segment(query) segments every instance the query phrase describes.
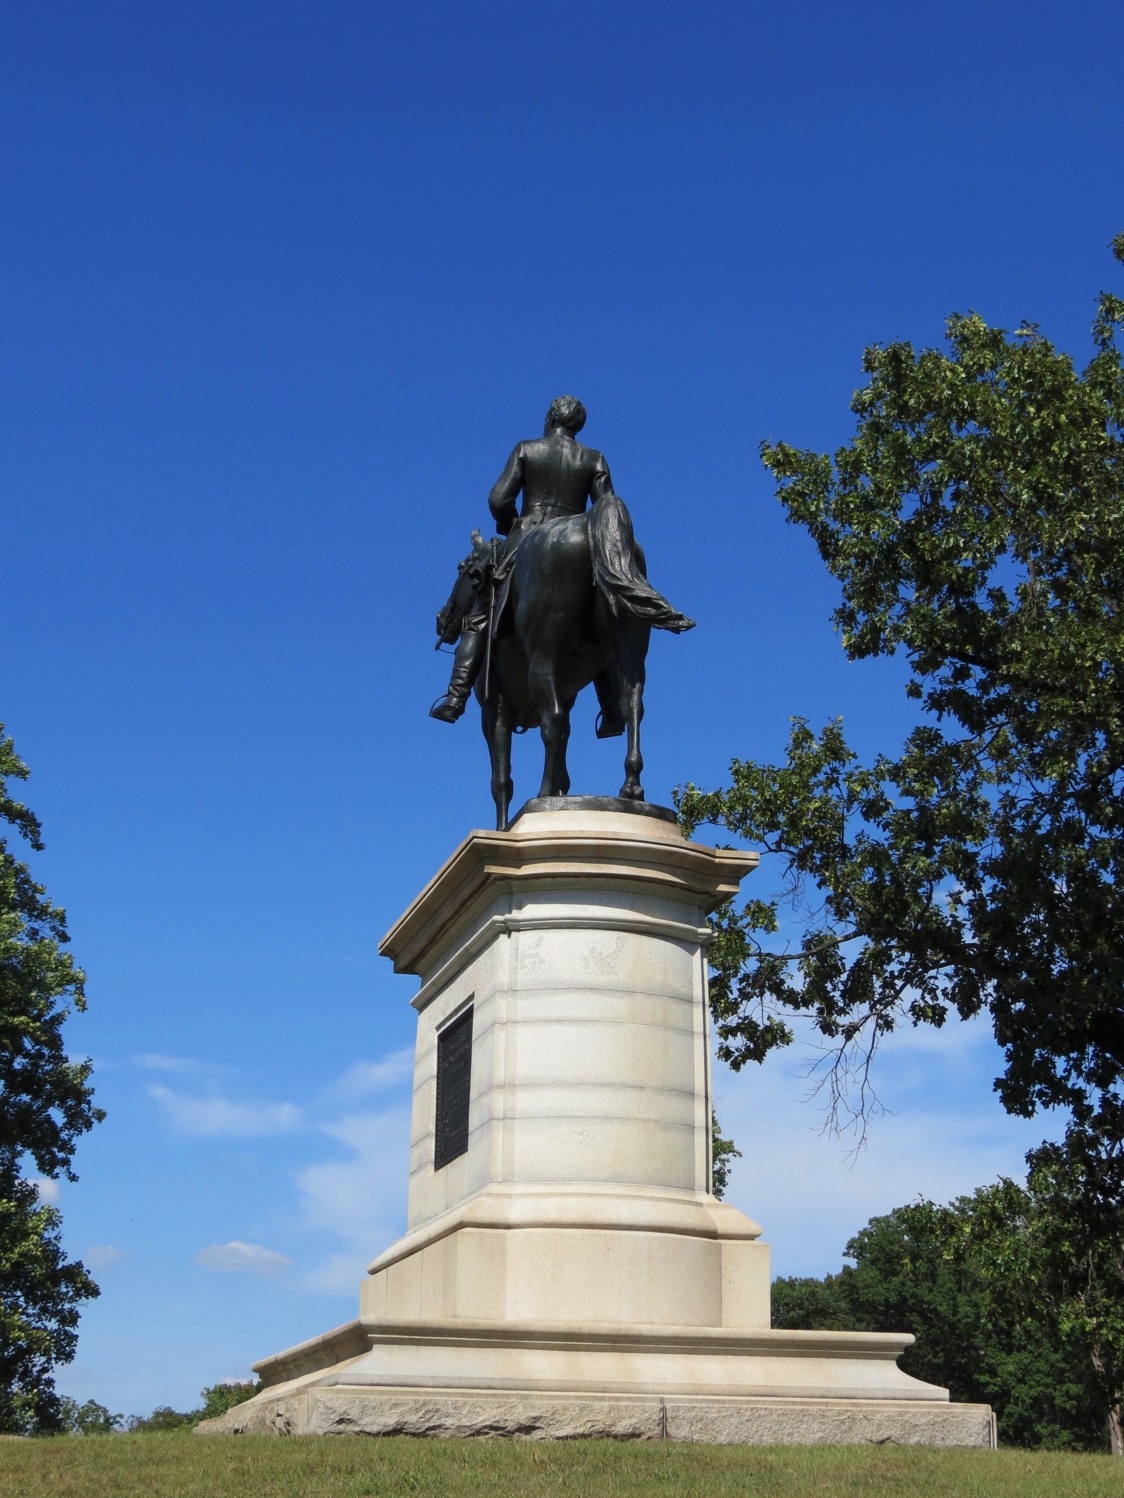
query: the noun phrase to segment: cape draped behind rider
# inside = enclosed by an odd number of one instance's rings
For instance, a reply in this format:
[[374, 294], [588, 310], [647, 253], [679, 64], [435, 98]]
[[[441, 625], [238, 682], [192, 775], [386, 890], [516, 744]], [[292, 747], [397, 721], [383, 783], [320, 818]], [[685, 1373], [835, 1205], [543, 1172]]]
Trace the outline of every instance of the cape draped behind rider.
[[[542, 438], [518, 443], [489, 497], [489, 507], [506, 544], [493, 578], [499, 593], [493, 597], [491, 628], [498, 630], [507, 597], [513, 557], [523, 537], [534, 528], [553, 519], [583, 514], [592, 501], [589, 527], [594, 580], [610, 611], [628, 613], [655, 627], [681, 632], [694, 623], [676, 610], [647, 582], [628, 511], [614, 491], [605, 456], [575, 440], [586, 421], [586, 409], [572, 396], [562, 396], [551, 404]], [[432, 707], [430, 715], [451, 723], [461, 716], [486, 652], [490, 610], [482, 589], [464, 620], [448, 694]], [[521, 515], [516, 507], [520, 491], [524, 495]], [[614, 724], [607, 729], [615, 734], [621, 730]]]

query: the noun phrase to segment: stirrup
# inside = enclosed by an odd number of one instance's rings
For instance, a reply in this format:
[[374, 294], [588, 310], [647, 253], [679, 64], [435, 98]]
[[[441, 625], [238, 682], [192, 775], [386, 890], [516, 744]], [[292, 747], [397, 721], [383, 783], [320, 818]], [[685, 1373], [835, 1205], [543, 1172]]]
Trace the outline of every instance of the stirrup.
[[429, 716], [438, 720], [451, 723], [458, 721], [467, 709], [467, 697], [459, 700], [453, 699], [451, 704], [452, 693], [447, 693], [435, 700], [429, 711]]
[[623, 735], [626, 727], [625, 719], [621, 717], [619, 727], [605, 726], [604, 712], [602, 708], [598, 714], [595, 726], [595, 736], [599, 739], [606, 739]]

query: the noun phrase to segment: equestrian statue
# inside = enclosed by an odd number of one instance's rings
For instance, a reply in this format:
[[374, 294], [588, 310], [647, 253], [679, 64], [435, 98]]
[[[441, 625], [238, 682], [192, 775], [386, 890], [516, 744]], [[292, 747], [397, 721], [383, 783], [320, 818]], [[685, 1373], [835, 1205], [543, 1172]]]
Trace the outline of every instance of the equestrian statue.
[[457, 643], [449, 690], [430, 710], [430, 716], [451, 724], [462, 716], [474, 685], [491, 760], [491, 785], [499, 830], [507, 826], [513, 787], [510, 771], [511, 734], [539, 726], [546, 760], [539, 797], [566, 796], [571, 786], [565, 760], [572, 707], [580, 690], [592, 682], [601, 706], [595, 732], [600, 739], [627, 734], [626, 775], [619, 797], [642, 801], [640, 740], [646, 655], [652, 626], [680, 634], [695, 622], [678, 612], [646, 580], [646, 562], [624, 503], [615, 493], [604, 455], [576, 441], [588, 414], [579, 400], [565, 395], [551, 403], [542, 439], [519, 442], [488, 497], [498, 536], [487, 541], [474, 530], [472, 551], [460, 565], [452, 594], [437, 616], [438, 645]]

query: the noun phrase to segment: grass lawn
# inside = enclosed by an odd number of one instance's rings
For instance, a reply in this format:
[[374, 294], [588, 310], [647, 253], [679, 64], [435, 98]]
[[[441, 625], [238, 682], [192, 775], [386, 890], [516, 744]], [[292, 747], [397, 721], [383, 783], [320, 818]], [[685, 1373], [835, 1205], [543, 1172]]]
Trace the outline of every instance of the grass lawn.
[[694, 1495], [760, 1494], [788, 1498], [850, 1498], [854, 1495], [922, 1498], [1124, 1498], [1124, 1461], [1098, 1456], [886, 1447], [721, 1447], [664, 1443], [459, 1441], [351, 1438], [198, 1437], [178, 1434], [67, 1438], [0, 1443], [0, 1498], [208, 1498], [357, 1498], [361, 1495], [422, 1494], [447, 1495], [625, 1494]]

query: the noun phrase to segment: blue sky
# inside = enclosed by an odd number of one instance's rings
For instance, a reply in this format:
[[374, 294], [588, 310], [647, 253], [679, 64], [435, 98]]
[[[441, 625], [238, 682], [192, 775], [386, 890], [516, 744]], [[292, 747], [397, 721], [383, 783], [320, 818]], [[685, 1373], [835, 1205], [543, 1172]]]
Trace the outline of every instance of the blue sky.
[[[0, 19], [0, 460], [4, 650], [0, 714], [34, 772], [27, 797], [46, 825], [37, 871], [69, 915], [75, 953], [89, 973], [90, 1011], [69, 1027], [73, 1051], [92, 1054], [107, 1121], [80, 1146], [78, 1184], [59, 1187], [69, 1247], [95, 1265], [104, 1296], [86, 1312], [78, 1359], [59, 1386], [126, 1411], [192, 1403], [199, 1387], [354, 1314], [361, 1266], [402, 1228], [413, 986], [377, 958], [377, 940], [469, 828], [491, 823], [484, 745], [471, 715], [452, 729], [426, 718], [449, 662], [433, 653], [433, 616], [507, 454], [562, 390], [579, 394], [645, 547], [653, 580], [699, 627], [652, 643], [644, 752], [649, 800], [667, 802], [676, 783], [717, 784], [731, 756], [778, 757], [794, 715], [842, 716], [859, 749], [895, 748], [910, 721], [898, 663], [846, 664], [828, 622], [836, 593], [805, 535], [786, 526], [755, 451], [764, 437], [827, 449], [846, 439], [863, 344], [903, 337], [931, 345], [954, 309], [1010, 326], [1027, 317], [1084, 362], [1096, 292], [1120, 281], [1106, 244], [1124, 225], [1124, 98], [1111, 67], [1119, 8], [1028, 3], [662, 5], [54, 4], [48, 0]], [[879, 1064], [888, 1113], [853, 1167], [838, 1142], [820, 1138], [795, 1054], [717, 1082], [723, 1119], [743, 1150], [730, 1197], [764, 1224], [778, 1273], [825, 1272], [868, 1216], [922, 1193], [942, 1199], [1011, 1170], [1050, 1125], [1007, 1120], [989, 1091], [998, 1060], [979, 1026], [897, 1037]], [[621, 745], [593, 740], [593, 702], [581, 702], [571, 746], [574, 791], [613, 792], [621, 780]], [[516, 804], [536, 788], [541, 749], [528, 738], [516, 750]]]

